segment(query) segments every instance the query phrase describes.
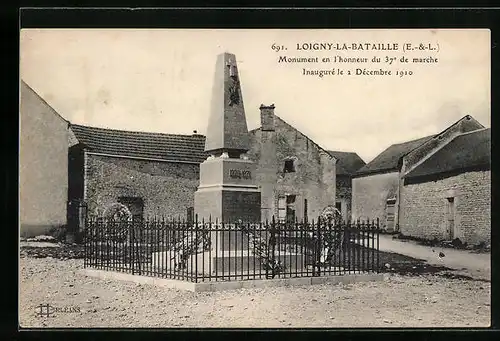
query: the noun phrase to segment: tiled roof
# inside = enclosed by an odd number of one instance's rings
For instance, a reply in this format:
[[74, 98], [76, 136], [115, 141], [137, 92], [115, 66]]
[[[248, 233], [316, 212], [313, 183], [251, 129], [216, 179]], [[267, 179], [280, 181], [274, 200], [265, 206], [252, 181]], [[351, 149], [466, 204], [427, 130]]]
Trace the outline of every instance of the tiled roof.
[[385, 171], [394, 170], [398, 168], [400, 158], [412, 150], [420, 146], [427, 141], [431, 139], [434, 135], [425, 137], [403, 143], [398, 144], [394, 144], [389, 147], [380, 154], [374, 159], [370, 162], [361, 168], [356, 172], [356, 175], [361, 175], [380, 172]]
[[366, 164], [356, 153], [352, 152], [330, 151], [327, 152], [338, 160], [336, 165], [337, 171], [337, 175], [351, 175], [353, 174]]
[[71, 124], [71, 128], [79, 142], [83, 144], [92, 152], [108, 154], [112, 155], [156, 159], [168, 161], [195, 163], [201, 163], [206, 159], [206, 155], [204, 151], [205, 141], [205, 136], [196, 134], [192, 135], [165, 134], [159, 133], [124, 131]]
[[455, 138], [425, 161], [410, 172], [404, 177], [412, 178], [430, 175], [463, 170], [484, 166], [489, 167], [491, 164], [491, 128], [478, 130], [460, 135]]

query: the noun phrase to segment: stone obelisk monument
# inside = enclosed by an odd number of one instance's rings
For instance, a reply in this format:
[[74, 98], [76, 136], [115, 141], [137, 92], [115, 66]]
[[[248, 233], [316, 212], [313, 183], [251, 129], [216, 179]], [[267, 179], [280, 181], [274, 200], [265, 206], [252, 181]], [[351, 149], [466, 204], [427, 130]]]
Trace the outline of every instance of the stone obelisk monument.
[[199, 219], [228, 222], [236, 222], [240, 220], [247, 222], [260, 222], [261, 216], [261, 194], [255, 182], [255, 163], [246, 157], [246, 153], [249, 149], [249, 136], [235, 55], [230, 53], [224, 53], [217, 56], [210, 115], [206, 135], [205, 151], [210, 155], [200, 166], [200, 183], [195, 195], [194, 209]]

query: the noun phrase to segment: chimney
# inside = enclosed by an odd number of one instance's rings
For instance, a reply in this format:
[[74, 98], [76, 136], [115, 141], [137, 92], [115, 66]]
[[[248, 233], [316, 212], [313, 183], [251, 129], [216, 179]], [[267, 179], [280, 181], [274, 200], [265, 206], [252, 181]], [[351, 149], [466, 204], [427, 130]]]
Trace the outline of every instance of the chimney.
[[262, 104], [261, 104], [260, 108], [261, 114], [261, 130], [264, 131], [273, 131], [275, 130], [274, 121], [274, 111], [275, 107], [274, 104], [269, 105], [271, 106], [266, 106]]

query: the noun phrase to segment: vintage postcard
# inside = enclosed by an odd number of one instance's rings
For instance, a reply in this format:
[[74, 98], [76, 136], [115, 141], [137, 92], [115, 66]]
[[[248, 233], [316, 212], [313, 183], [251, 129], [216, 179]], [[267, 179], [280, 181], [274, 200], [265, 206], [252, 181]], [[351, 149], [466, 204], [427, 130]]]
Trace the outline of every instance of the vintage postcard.
[[22, 29], [20, 37], [20, 210], [19, 327], [24, 328], [287, 328], [490, 327], [491, 160], [490, 79], [490, 31], [481, 29], [353, 29], [295, 30], [108, 29]]

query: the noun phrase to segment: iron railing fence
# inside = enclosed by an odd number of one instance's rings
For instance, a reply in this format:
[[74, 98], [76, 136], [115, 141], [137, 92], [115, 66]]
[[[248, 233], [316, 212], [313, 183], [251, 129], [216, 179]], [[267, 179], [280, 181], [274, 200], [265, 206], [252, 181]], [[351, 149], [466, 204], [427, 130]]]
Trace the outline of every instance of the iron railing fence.
[[330, 221], [319, 220], [314, 222], [277, 223], [274, 219], [270, 222], [256, 223], [224, 223], [200, 220], [196, 218], [194, 222], [158, 219], [134, 221], [120, 221], [109, 219], [88, 219], [84, 233], [85, 256], [84, 267], [141, 275], [198, 282], [207, 281], [302, 277], [378, 272], [379, 266], [379, 221], [359, 221], [334, 224]]

